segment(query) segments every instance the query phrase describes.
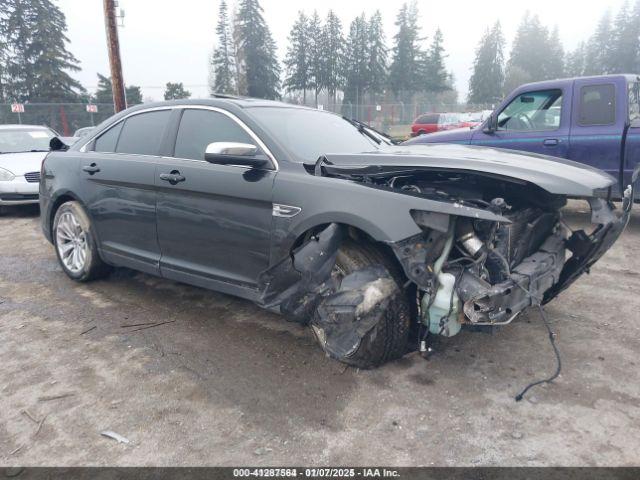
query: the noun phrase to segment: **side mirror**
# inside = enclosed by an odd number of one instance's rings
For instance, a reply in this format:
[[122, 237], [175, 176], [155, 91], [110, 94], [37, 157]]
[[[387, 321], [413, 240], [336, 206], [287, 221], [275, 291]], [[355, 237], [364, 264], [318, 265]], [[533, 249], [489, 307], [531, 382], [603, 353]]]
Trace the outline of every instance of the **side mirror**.
[[268, 163], [268, 158], [264, 155], [259, 153], [258, 147], [252, 144], [229, 142], [216, 142], [208, 145], [205, 151], [205, 160], [210, 163], [226, 165], [239, 165], [253, 167], [261, 167]]
[[68, 145], [62, 141], [59, 137], [53, 137], [50, 141], [49, 146], [51, 151], [66, 151], [69, 149], [69, 145]]
[[489, 134], [493, 134], [498, 128], [498, 118], [496, 114], [494, 113], [489, 117], [485, 126], [483, 130], [484, 133]]

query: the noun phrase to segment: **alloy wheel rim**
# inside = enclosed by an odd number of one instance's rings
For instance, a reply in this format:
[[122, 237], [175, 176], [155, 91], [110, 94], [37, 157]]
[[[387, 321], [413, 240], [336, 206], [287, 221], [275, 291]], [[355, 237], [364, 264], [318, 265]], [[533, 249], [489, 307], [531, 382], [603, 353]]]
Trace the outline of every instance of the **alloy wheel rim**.
[[86, 234], [75, 215], [71, 212], [64, 212], [60, 218], [56, 230], [56, 244], [59, 255], [62, 262], [67, 269], [73, 273], [78, 273], [83, 269], [86, 261], [88, 247]]

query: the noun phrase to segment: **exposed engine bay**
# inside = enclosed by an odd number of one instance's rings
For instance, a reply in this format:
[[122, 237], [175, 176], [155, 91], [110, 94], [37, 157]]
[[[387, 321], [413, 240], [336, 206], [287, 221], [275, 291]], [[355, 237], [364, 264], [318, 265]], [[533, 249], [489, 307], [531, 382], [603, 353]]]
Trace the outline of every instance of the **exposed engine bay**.
[[[573, 231], [563, 222], [561, 211], [568, 198], [564, 195], [552, 194], [530, 182], [483, 173], [436, 169], [370, 168], [365, 172], [325, 168], [318, 162], [314, 174], [361, 183], [374, 188], [427, 199], [440, 208], [410, 211], [422, 233], [388, 245], [402, 266], [406, 279], [404, 290], [414, 283], [416, 299], [416, 323], [420, 326], [421, 338], [431, 335], [453, 336], [466, 327], [484, 329], [508, 324], [528, 307], [547, 303], [596, 262], [615, 241], [628, 223], [633, 195], [631, 186], [625, 193], [622, 215], [613, 214], [615, 207], [605, 198], [589, 197], [594, 227], [593, 232]], [[262, 276], [263, 302], [266, 306], [279, 306], [281, 312], [294, 321], [312, 324], [319, 333], [326, 350], [337, 358], [344, 358], [358, 346], [358, 342], [383, 314], [386, 305], [403, 292], [393, 288], [379, 289], [375, 285], [391, 278], [389, 271], [375, 266], [352, 274], [342, 282], [331, 275], [340, 245], [349, 234], [348, 227], [333, 223], [324, 228]]]
[[[565, 198], [551, 195], [529, 184], [502, 182], [495, 179], [455, 172], [425, 172], [419, 175], [393, 177], [382, 181], [383, 186], [440, 200], [489, 210], [505, 218], [508, 222], [501, 223], [467, 217], [450, 216], [446, 233], [425, 227], [428, 242], [440, 253], [427, 267], [431, 274], [418, 285], [423, 293], [419, 305], [421, 320], [432, 334], [451, 336], [459, 332], [463, 325], [488, 326], [503, 325], [512, 321], [524, 308], [543, 301], [544, 294], [558, 282], [566, 257], [565, 242], [571, 232], [561, 222], [560, 209], [567, 203]], [[399, 256], [408, 249], [405, 245], [395, 249]], [[419, 211], [414, 216], [418, 224], [422, 224]]]

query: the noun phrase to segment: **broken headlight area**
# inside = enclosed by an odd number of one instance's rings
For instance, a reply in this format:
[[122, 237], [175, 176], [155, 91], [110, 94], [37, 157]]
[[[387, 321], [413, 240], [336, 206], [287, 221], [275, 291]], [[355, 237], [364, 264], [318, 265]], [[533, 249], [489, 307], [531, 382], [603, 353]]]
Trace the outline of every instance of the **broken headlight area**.
[[547, 303], [591, 267], [614, 243], [628, 223], [632, 202], [625, 199], [621, 215], [615, 215], [613, 205], [600, 198], [589, 199], [594, 227], [591, 233], [581, 230], [571, 231], [564, 222], [556, 202], [548, 207], [538, 204], [512, 206], [502, 198], [495, 198], [486, 204], [509, 221], [500, 223], [464, 217], [450, 217], [447, 232], [442, 232], [424, 227], [425, 233], [392, 246], [408, 277], [417, 284], [422, 295], [418, 302], [420, 320], [429, 333], [446, 336], [456, 335], [465, 326], [481, 327], [506, 325], [527, 307]]

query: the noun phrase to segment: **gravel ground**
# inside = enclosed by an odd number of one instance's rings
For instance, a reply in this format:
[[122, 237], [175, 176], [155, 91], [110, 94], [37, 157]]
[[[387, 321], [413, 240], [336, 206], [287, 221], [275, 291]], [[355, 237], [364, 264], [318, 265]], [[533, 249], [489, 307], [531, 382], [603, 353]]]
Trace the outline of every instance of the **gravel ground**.
[[[552, 373], [555, 363], [543, 322], [533, 309], [493, 335], [465, 332], [439, 343], [430, 361], [413, 354], [373, 371], [359, 371], [325, 358], [307, 331], [240, 299], [120, 269], [105, 280], [79, 285], [66, 278], [39, 229], [37, 208], [8, 210], [0, 222], [0, 465], [281, 465], [531, 465], [640, 465], [640, 294], [640, 207], [620, 241], [591, 271], [547, 307], [563, 358], [563, 375], [552, 385], [533, 389], [525, 401], [515, 403], [514, 396], [526, 383]], [[582, 222], [584, 205], [572, 204], [567, 213], [570, 222]], [[130, 439], [126, 445], [100, 435], [108, 429]]]

